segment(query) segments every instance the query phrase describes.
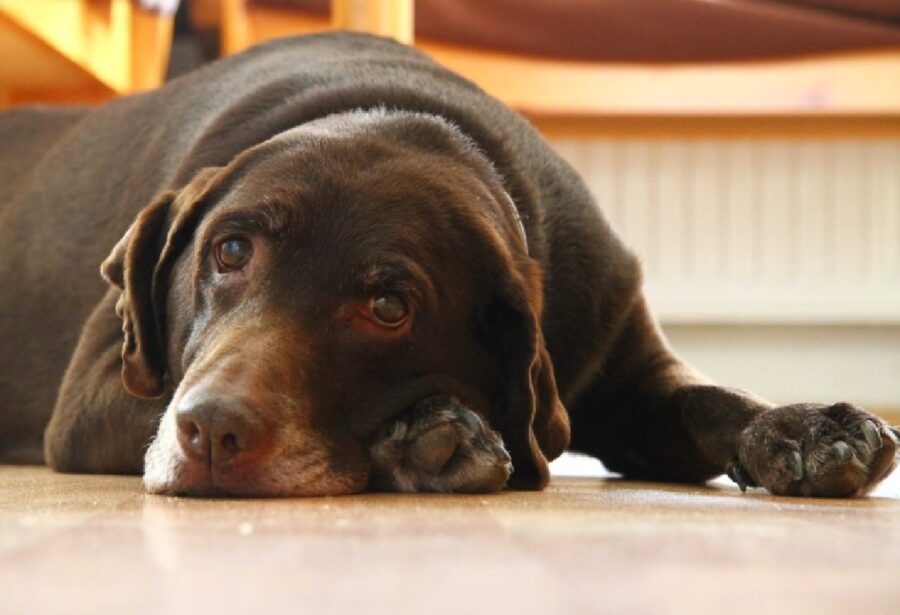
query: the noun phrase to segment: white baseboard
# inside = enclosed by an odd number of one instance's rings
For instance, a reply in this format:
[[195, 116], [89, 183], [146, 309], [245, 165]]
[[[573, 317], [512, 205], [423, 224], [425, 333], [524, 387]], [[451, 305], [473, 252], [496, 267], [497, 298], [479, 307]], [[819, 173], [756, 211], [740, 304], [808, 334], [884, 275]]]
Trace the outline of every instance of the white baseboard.
[[721, 384], [752, 391], [776, 403], [852, 401], [878, 412], [896, 412], [900, 407], [900, 326], [706, 325], [669, 325], [664, 326], [668, 339], [680, 356]]

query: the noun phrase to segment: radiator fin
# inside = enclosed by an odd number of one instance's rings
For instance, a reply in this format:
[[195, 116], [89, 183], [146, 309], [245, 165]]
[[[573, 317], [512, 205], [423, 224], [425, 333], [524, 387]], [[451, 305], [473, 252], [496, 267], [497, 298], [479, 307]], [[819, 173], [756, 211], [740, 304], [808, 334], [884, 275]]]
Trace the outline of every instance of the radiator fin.
[[662, 320], [675, 323], [900, 323], [900, 141], [887, 139], [757, 140], [612, 140], [558, 140], [553, 144], [584, 178], [609, 218], [642, 257], [646, 272], [648, 294]]

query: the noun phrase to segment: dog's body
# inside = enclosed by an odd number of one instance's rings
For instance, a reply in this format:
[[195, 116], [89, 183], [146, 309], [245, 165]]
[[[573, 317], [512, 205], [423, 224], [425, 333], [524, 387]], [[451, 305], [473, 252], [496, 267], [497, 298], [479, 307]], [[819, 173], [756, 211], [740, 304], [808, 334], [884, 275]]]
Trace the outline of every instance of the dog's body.
[[[276, 41], [209, 66], [156, 91], [90, 109], [24, 109], [0, 115], [0, 289], [0, 460], [45, 459], [61, 471], [142, 472], [151, 491], [178, 493], [302, 494], [354, 492], [371, 485], [396, 489], [493, 490], [510, 478], [504, 444], [514, 464], [512, 485], [535, 488], [547, 483], [547, 462], [570, 445], [578, 450], [597, 456], [612, 469], [634, 477], [698, 482], [727, 471], [738, 481], [782, 493], [847, 496], [865, 492], [890, 472], [895, 460], [896, 438], [884, 422], [847, 404], [774, 408], [748, 395], [713, 386], [669, 352], [643, 300], [638, 262], [610, 229], [583, 184], [524, 121], [474, 87], [406, 47], [368, 36], [339, 34]], [[109, 290], [97, 275], [97, 266], [113, 250], [103, 267]]]

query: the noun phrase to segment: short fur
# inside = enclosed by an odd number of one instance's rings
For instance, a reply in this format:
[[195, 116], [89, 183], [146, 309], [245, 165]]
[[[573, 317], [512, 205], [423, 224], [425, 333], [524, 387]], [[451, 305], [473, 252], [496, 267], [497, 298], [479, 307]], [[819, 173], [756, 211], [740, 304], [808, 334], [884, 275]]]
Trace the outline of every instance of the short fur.
[[[283, 39], [222, 60], [153, 91], [93, 108], [24, 108], [0, 115], [0, 340], [0, 460], [42, 460], [62, 471], [141, 473], [152, 492], [266, 495], [330, 494], [360, 491], [374, 482], [366, 443], [380, 427], [431, 395], [452, 395], [461, 429], [497, 429], [513, 460], [512, 486], [541, 489], [548, 481], [547, 461], [570, 446], [598, 457], [612, 470], [637, 478], [699, 482], [728, 471], [742, 486], [759, 485], [777, 493], [842, 496], [863, 494], [891, 471], [896, 459], [896, 435], [883, 421], [850, 405], [776, 407], [745, 393], [715, 386], [681, 362], [668, 348], [642, 296], [639, 262], [612, 230], [583, 183], [524, 119], [415, 50], [375, 37], [342, 33]], [[396, 334], [359, 326], [353, 307], [384, 288], [412, 296], [416, 316], [409, 330]], [[257, 237], [248, 270], [225, 276], [212, 265], [211, 250], [226, 228]], [[192, 459], [191, 428], [240, 424], [239, 464], [226, 437]], [[229, 458], [221, 467], [204, 454]]]

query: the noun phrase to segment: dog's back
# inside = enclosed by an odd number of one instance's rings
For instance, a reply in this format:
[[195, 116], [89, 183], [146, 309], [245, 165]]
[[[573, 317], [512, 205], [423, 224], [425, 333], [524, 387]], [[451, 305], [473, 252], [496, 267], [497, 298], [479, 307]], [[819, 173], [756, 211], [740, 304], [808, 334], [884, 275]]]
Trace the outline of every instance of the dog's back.
[[3, 180], [0, 184], [0, 207], [5, 207], [12, 199], [15, 193], [29, 181], [32, 170], [39, 165], [42, 159], [89, 110], [84, 107], [49, 107], [38, 107], [17, 108], [0, 114], [0, 176]]

